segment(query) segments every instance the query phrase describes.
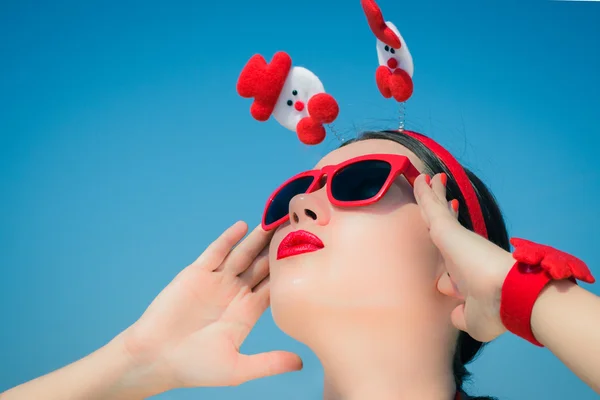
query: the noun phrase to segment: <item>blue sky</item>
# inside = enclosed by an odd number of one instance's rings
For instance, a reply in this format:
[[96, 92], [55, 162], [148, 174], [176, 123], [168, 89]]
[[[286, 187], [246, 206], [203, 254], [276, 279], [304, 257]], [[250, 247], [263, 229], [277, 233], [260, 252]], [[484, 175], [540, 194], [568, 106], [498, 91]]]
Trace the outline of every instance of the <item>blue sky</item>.
[[[259, 124], [249, 116], [250, 101], [237, 97], [234, 84], [242, 67], [255, 52], [270, 58], [277, 50], [286, 50], [296, 63], [314, 71], [340, 103], [341, 111], [336, 127], [347, 138], [364, 129], [396, 128], [397, 105], [379, 96], [373, 79], [377, 62], [375, 44], [357, 0], [305, 0], [299, 3], [270, 0], [214, 2], [170, 1], [98, 1], [38, 2], [5, 0], [0, 7], [0, 235], [3, 247], [0, 257], [0, 391], [74, 361], [97, 348], [134, 321], [165, 284], [227, 226], [240, 218], [257, 225], [267, 194], [285, 178], [312, 165], [337, 144], [333, 136], [317, 147], [306, 147], [274, 121]], [[490, 2], [405, 1], [378, 0], [386, 17], [398, 25], [415, 59], [415, 93], [407, 107], [407, 126], [437, 138], [487, 182], [503, 207], [511, 234], [549, 244], [580, 256], [600, 278], [597, 225], [600, 171], [596, 154], [600, 147], [598, 114], [600, 79], [600, 3], [584, 2], [524, 1]], [[502, 400], [592, 398], [596, 395], [548, 352], [507, 334], [491, 345], [473, 365], [472, 392], [497, 396]], [[243, 348], [248, 353], [280, 348], [300, 352], [306, 364], [302, 372], [256, 381], [236, 388], [175, 391], [158, 397], [163, 400], [265, 398], [318, 399], [322, 389], [322, 369], [309, 351], [277, 330], [269, 314], [263, 317]], [[600, 286], [585, 286], [600, 295]]]

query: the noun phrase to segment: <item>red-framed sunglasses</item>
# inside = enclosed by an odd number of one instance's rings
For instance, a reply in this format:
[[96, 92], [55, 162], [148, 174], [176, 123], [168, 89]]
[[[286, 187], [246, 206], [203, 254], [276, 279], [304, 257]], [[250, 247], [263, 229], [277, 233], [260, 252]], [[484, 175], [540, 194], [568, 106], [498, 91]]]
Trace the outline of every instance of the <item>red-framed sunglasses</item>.
[[[406, 156], [391, 154], [372, 154], [361, 156], [347, 160], [339, 164], [326, 166], [319, 170], [312, 170], [301, 173], [287, 180], [270, 196], [266, 204], [262, 220], [262, 228], [266, 231], [275, 229], [289, 219], [289, 205], [292, 198], [299, 194], [310, 193], [320, 189], [325, 184], [328, 198], [332, 205], [340, 207], [356, 207], [365, 206], [379, 201], [385, 194], [393, 182], [399, 175], [403, 175], [412, 186], [420, 173]], [[326, 181], [322, 182], [325, 176]]]

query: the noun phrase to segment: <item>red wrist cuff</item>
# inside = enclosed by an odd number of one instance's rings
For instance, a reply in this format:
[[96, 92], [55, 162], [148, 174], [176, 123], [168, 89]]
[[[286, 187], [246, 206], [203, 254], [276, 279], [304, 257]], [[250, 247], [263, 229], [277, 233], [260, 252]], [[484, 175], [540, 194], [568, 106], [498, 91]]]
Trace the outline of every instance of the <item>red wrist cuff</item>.
[[534, 243], [526, 240], [513, 238], [510, 243], [515, 247], [513, 254], [516, 262], [506, 277], [501, 290], [500, 316], [503, 324], [511, 332], [538, 346], [543, 347], [541, 343], [535, 339], [531, 327], [531, 317], [534, 305], [541, 292], [551, 280], [569, 279], [576, 283], [576, 278], [590, 284], [596, 281], [583, 261], [573, 256], [550, 247]]
[[539, 267], [532, 267], [517, 261], [507, 276], [505, 280], [502, 288], [500, 310], [500, 315], [502, 322], [507, 329], [513, 333], [527, 340], [537, 346], [542, 347], [544, 346], [534, 338], [530, 322], [534, 304], [540, 293], [551, 280], [551, 278], [547, 272]]

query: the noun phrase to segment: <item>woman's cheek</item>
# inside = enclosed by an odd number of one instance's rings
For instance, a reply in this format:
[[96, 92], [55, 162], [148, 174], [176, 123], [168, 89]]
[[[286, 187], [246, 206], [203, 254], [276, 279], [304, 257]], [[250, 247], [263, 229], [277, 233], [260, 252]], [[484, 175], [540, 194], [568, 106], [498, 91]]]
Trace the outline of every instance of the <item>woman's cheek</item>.
[[360, 291], [379, 290], [375, 295], [389, 296], [401, 289], [405, 291], [433, 285], [435, 281], [439, 262], [439, 253], [430, 241], [428, 232], [416, 205], [385, 214], [376, 214], [358, 213], [354, 215], [348, 214], [342, 219], [332, 221], [334, 234], [331, 240], [332, 273], [340, 282], [344, 281], [350, 285], [357, 286]]

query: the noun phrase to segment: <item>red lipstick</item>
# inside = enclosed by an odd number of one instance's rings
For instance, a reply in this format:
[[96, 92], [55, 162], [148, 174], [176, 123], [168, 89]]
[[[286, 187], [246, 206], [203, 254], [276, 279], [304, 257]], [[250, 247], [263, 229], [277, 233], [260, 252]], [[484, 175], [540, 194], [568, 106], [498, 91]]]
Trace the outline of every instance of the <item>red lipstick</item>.
[[283, 239], [278, 248], [277, 253], [277, 260], [282, 259], [296, 255], [316, 251], [324, 248], [323, 242], [315, 235], [309, 232], [303, 230], [299, 230], [290, 233]]

